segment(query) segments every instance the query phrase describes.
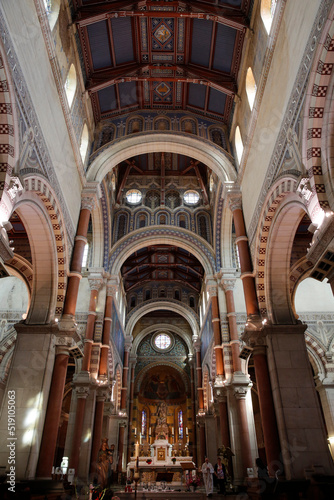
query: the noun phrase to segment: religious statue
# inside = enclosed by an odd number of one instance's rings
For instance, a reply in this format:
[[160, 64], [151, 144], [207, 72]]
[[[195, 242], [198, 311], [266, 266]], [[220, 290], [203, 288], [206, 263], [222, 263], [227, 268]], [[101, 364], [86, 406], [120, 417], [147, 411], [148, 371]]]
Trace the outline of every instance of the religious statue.
[[157, 415], [158, 415], [156, 423], [156, 437], [159, 439], [168, 439], [168, 434], [167, 413], [167, 407], [165, 402], [163, 402], [159, 404], [157, 411]]
[[98, 454], [97, 465], [98, 481], [100, 485], [103, 489], [109, 487], [111, 479], [112, 473], [111, 465], [113, 461], [114, 444], [109, 449], [108, 444], [108, 439], [103, 437], [100, 449]]

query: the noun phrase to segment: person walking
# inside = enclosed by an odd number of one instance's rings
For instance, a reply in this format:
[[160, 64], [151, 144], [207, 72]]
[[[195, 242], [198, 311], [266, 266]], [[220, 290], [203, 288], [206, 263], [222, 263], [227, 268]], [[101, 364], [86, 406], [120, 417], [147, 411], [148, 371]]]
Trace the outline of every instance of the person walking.
[[202, 467], [203, 480], [206, 492], [206, 496], [208, 497], [212, 497], [213, 491], [213, 477], [214, 469], [208, 458], [206, 457]]
[[226, 470], [225, 466], [222, 462], [220, 457], [217, 457], [217, 462], [214, 467], [214, 473], [217, 479], [217, 483], [219, 487], [219, 489], [218, 494], [222, 494], [225, 495], [226, 493]]

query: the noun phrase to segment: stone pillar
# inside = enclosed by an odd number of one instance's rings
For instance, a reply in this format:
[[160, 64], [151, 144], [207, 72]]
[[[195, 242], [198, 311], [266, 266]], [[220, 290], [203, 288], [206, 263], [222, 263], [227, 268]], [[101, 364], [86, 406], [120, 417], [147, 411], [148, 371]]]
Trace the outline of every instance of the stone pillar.
[[[319, 402], [309, 361], [304, 335], [306, 325], [297, 324], [295, 325], [266, 325], [263, 329], [263, 334], [266, 338], [268, 349], [268, 364], [272, 388], [272, 392], [279, 417], [277, 421], [281, 442], [282, 454], [285, 476], [289, 479], [301, 479], [305, 477], [305, 469], [310, 469], [314, 465], [320, 466], [325, 474], [333, 474], [333, 461], [330, 454]], [[260, 360], [264, 364], [264, 355]]]
[[235, 284], [236, 277], [231, 276], [227, 278], [223, 274], [222, 278], [221, 283], [225, 293], [226, 305], [227, 311], [227, 315], [229, 327], [230, 345], [231, 349], [233, 366], [233, 372], [241, 372], [241, 360], [239, 356], [240, 352], [240, 344], [237, 325], [234, 298], [233, 291]]
[[85, 413], [86, 399], [89, 394], [89, 385], [86, 383], [82, 383], [79, 377], [74, 383], [77, 400], [75, 421], [74, 430], [72, 438], [71, 454], [69, 461], [69, 468], [75, 469], [75, 473], [77, 476], [81, 446], [82, 433]]
[[128, 439], [127, 454], [127, 463], [131, 462], [130, 461], [131, 455], [132, 428], [133, 412], [134, 387], [135, 377], [135, 371], [136, 359], [134, 356], [131, 360], [130, 392], [129, 413]]
[[202, 383], [202, 376], [201, 355], [200, 346], [200, 342], [199, 340], [194, 343], [194, 346], [196, 354], [196, 358], [197, 386], [198, 406], [198, 410], [200, 411], [204, 411], [204, 399]]
[[122, 468], [123, 456], [124, 447], [125, 429], [127, 424], [125, 421], [121, 421], [119, 424], [118, 446], [118, 455], [117, 472], [120, 473], [122, 472]]
[[198, 414], [197, 419], [197, 424], [199, 428], [199, 450], [198, 459], [199, 461], [198, 466], [201, 467], [204, 462], [206, 454], [206, 446], [205, 425], [205, 414], [204, 411], [202, 415]]
[[218, 300], [217, 291], [217, 286], [209, 286], [208, 291], [211, 299], [212, 311], [212, 323], [214, 338], [214, 346], [216, 358], [216, 382], [223, 383], [224, 373], [223, 348], [220, 327], [220, 320]]
[[195, 381], [194, 366], [195, 360], [194, 360], [192, 355], [188, 355], [189, 360], [191, 380], [191, 389], [192, 419], [193, 423], [192, 434], [192, 454], [194, 463], [197, 463], [197, 445], [196, 422], [196, 406], [195, 385]]
[[[121, 396], [121, 400], [120, 404], [122, 416], [126, 416], [127, 408], [128, 377], [129, 365], [129, 358], [132, 341], [132, 336], [125, 340], [125, 347], [123, 364], [122, 383]], [[117, 470], [119, 473], [122, 472], [122, 466], [124, 449], [125, 427], [127, 425], [120, 424], [119, 428], [118, 451], [118, 461]]]
[[102, 338], [102, 342], [100, 356], [99, 373], [99, 377], [107, 377], [108, 371], [108, 360], [109, 346], [111, 331], [112, 319], [113, 299], [115, 292], [115, 287], [107, 283], [107, 293], [105, 306], [104, 321]]
[[39, 458], [36, 473], [37, 477], [50, 479], [53, 465], [55, 452], [57, 443], [58, 427], [61, 415], [62, 402], [67, 370], [69, 354], [69, 350], [65, 346], [63, 347], [57, 348], [52, 376], [47, 409], [45, 419], [43, 432], [39, 454]]
[[87, 321], [85, 338], [84, 355], [82, 365], [82, 371], [90, 372], [91, 354], [95, 327], [96, 315], [96, 306], [98, 297], [98, 293], [103, 283], [103, 279], [102, 276], [94, 276], [94, 272], [88, 279], [91, 291], [88, 316]]
[[230, 208], [233, 214], [233, 219], [236, 235], [236, 243], [238, 248], [241, 270], [241, 276], [244, 292], [246, 305], [247, 317], [259, 316], [259, 312], [256, 292], [255, 281], [253, 274], [252, 262], [248, 244], [248, 240], [245, 227], [242, 209], [241, 197], [240, 193], [235, 194], [229, 193], [228, 195]]
[[85, 246], [87, 242], [87, 234], [90, 216], [91, 212], [95, 206], [96, 202], [96, 193], [85, 192], [82, 196], [81, 208], [74, 245], [67, 288], [63, 312], [63, 317], [68, 318], [74, 318], [79, 288], [79, 284], [81, 279], [82, 262]]
[[237, 413], [239, 428], [239, 436], [241, 448], [242, 457], [242, 471], [244, 476], [247, 476], [247, 468], [252, 467], [253, 463], [250, 441], [249, 430], [247, 414], [246, 401], [247, 392], [249, 388], [252, 384], [248, 381], [243, 382], [238, 385], [235, 382], [233, 386], [234, 391], [234, 395], [236, 399], [237, 409]]
[[97, 390], [96, 400], [95, 413], [92, 442], [91, 461], [90, 471], [93, 472], [96, 470], [96, 466], [98, 455], [99, 450], [101, 445], [102, 433], [103, 422], [104, 410], [104, 405], [107, 398], [109, 394], [107, 387], [99, 387]]
[[[327, 377], [323, 380], [320, 380], [317, 376], [316, 381], [316, 389], [319, 394], [327, 431], [328, 435], [329, 446], [331, 450], [331, 454], [334, 461], [334, 378], [332, 373], [327, 373]], [[330, 357], [330, 364], [332, 364], [332, 360], [333, 356], [332, 353], [326, 353], [327, 361], [328, 363]]]

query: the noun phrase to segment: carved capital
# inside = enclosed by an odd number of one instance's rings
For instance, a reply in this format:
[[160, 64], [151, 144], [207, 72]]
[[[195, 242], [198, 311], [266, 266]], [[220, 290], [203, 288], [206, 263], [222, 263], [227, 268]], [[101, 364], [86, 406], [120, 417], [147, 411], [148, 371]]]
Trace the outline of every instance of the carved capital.
[[245, 399], [247, 395], [248, 390], [246, 387], [242, 386], [235, 386], [233, 389], [233, 394], [236, 399]]
[[215, 285], [211, 285], [209, 286], [208, 286], [206, 290], [207, 290], [208, 293], [210, 298], [215, 297], [219, 294], [218, 293], [217, 286]]
[[80, 385], [75, 387], [75, 391], [77, 396], [77, 398], [82, 398], [86, 399], [88, 397], [90, 390], [89, 391], [89, 386], [85, 385]]
[[23, 191], [23, 187], [19, 178], [14, 176], [12, 177], [11, 177], [9, 185], [7, 192], [12, 202], [13, 202], [16, 197]]
[[97, 401], [102, 402], [107, 401], [108, 399], [110, 400], [111, 393], [108, 387], [98, 387], [96, 397]]
[[234, 186], [227, 186], [226, 189], [226, 194], [225, 196], [228, 201], [229, 207], [232, 212], [237, 209], [242, 209], [242, 198], [240, 189], [236, 186], [232, 185]]
[[99, 291], [103, 284], [103, 278], [101, 277], [88, 277], [88, 280], [90, 288], [91, 291], [96, 290], [94, 291]]
[[227, 392], [225, 387], [214, 387], [213, 390], [213, 394], [215, 402], [220, 403], [225, 403], [227, 400]]
[[221, 283], [221, 285], [225, 292], [229, 291], [233, 291], [235, 287], [236, 282], [236, 278], [229, 277], [231, 278], [222, 278]]

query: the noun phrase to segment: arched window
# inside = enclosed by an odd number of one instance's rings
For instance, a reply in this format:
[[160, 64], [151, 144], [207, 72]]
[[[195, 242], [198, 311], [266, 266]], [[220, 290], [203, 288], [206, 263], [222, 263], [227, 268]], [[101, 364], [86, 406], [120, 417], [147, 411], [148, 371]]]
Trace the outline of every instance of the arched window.
[[146, 214], [140, 214], [137, 219], [137, 228], [141, 228], [146, 226], [147, 224], [147, 218]]
[[272, 22], [275, 11], [277, 0], [262, 0], [261, 3], [261, 17], [264, 24], [266, 30], [269, 35], [272, 23]]
[[142, 410], [141, 423], [141, 435], [144, 436], [146, 435], [147, 425], [147, 414], [146, 410]]
[[239, 126], [236, 127], [235, 136], [235, 146], [238, 160], [239, 164], [240, 164], [244, 148], [242, 140]]
[[89, 139], [88, 128], [86, 124], [85, 124], [82, 132], [80, 146], [80, 154], [83, 162], [84, 164], [88, 148], [89, 143]]
[[193, 308], [195, 307], [195, 300], [193, 296], [190, 296], [189, 299], [189, 306]]
[[89, 249], [89, 243], [86, 243], [85, 248], [84, 246], [84, 251], [82, 261], [82, 267], [86, 267], [87, 265]]
[[186, 228], [186, 217], [184, 215], [180, 215], [179, 218], [179, 227]]
[[179, 290], [175, 290], [174, 295], [174, 299], [176, 300], [180, 300], [180, 292]]
[[253, 109], [253, 106], [255, 99], [257, 89], [253, 73], [251, 67], [249, 67], [247, 71], [246, 78], [246, 91], [249, 103], [251, 110]]
[[132, 308], [136, 306], [136, 297], [134, 296], [132, 296], [130, 302], [130, 307]]
[[151, 292], [150, 290], [146, 290], [145, 293], [145, 300], [150, 300], [151, 296]]
[[123, 237], [126, 233], [127, 225], [127, 215], [125, 214], [121, 214], [118, 218], [117, 237], [117, 239], [119, 239]]
[[208, 228], [207, 219], [205, 215], [200, 215], [198, 218], [198, 231], [200, 236], [208, 241]]
[[74, 64], [71, 64], [65, 83], [65, 90], [68, 102], [69, 107], [71, 108], [75, 94], [77, 82], [76, 71]]
[[183, 439], [183, 414], [182, 410], [179, 410], [178, 415], [178, 435], [179, 439]]
[[159, 292], [159, 298], [165, 298], [166, 296], [166, 291], [165, 289], [161, 289]]

